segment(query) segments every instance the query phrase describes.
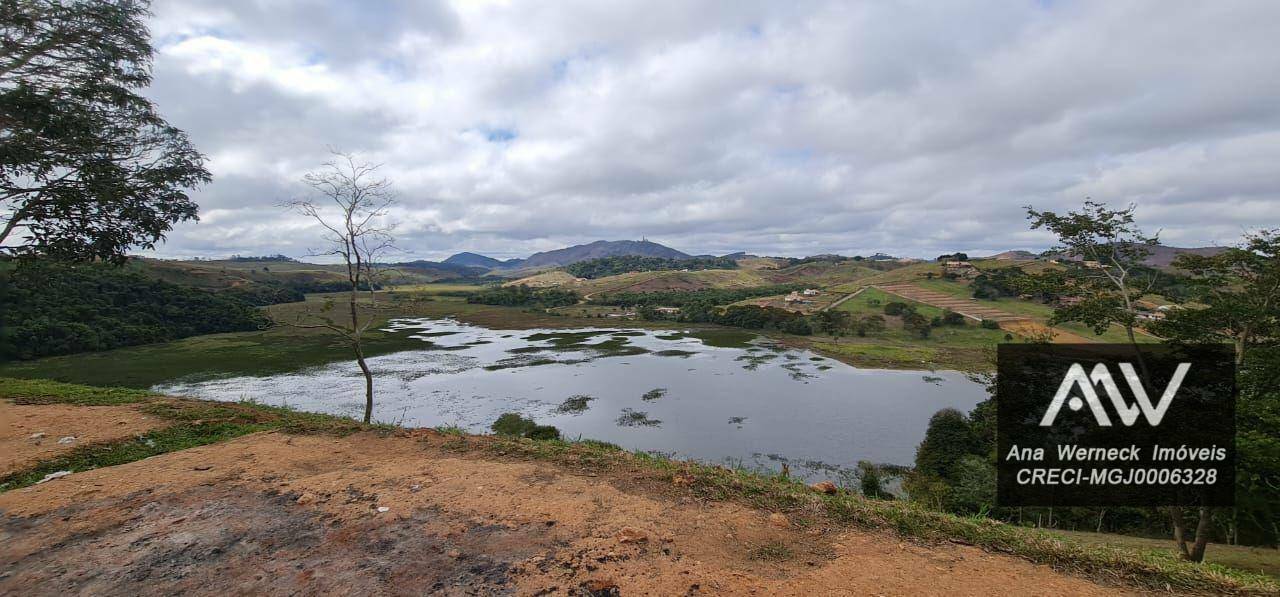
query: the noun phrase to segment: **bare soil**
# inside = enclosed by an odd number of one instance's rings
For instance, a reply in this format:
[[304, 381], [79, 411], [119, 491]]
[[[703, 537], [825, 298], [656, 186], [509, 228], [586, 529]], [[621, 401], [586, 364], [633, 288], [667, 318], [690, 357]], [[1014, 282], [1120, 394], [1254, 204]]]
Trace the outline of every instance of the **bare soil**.
[[558, 465], [449, 449], [458, 440], [428, 430], [384, 436], [369, 433], [340, 438], [263, 433], [109, 468], [78, 473], [44, 484], [0, 494], [0, 594], [405, 594], [630, 595], [743, 594], [774, 595], [1099, 595], [1117, 592], [1019, 559], [960, 545], [923, 546], [886, 534], [835, 528], [800, 528], [784, 517], [732, 504], [701, 502], [624, 475], [586, 473]]
[[163, 422], [143, 414], [131, 406], [16, 405], [9, 401], [0, 400], [0, 478], [38, 462], [70, 451], [78, 446], [91, 443], [113, 441], [141, 434], [163, 424]]

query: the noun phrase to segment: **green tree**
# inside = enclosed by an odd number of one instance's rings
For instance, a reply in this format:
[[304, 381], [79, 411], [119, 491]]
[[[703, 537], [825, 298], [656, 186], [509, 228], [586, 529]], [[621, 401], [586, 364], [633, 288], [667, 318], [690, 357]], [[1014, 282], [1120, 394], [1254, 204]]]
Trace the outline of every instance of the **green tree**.
[[1064, 272], [1052, 272], [1038, 277], [1042, 290], [1057, 295], [1076, 295], [1084, 299], [1077, 304], [1056, 309], [1051, 323], [1076, 321], [1091, 326], [1097, 334], [1103, 334], [1113, 323], [1124, 327], [1131, 343], [1136, 343], [1135, 330], [1138, 312], [1135, 302], [1155, 285], [1157, 277], [1156, 271], [1141, 264], [1158, 242], [1157, 237], [1144, 235], [1134, 222], [1135, 207], [1131, 205], [1125, 209], [1114, 210], [1101, 203], [1086, 200], [1082, 209], [1061, 215], [1048, 211], [1037, 211], [1031, 207], [1026, 208], [1033, 229], [1045, 228], [1057, 235], [1059, 246], [1054, 249], [1070, 258], [1081, 260], [1081, 264], [1071, 266]]
[[[1212, 256], [1180, 255], [1173, 265], [1190, 273], [1196, 306], [1172, 310], [1164, 321], [1153, 326], [1157, 334], [1178, 342], [1223, 342], [1232, 344], [1239, 373], [1237, 412], [1237, 505], [1228, 519], [1229, 534], [1234, 541], [1239, 532], [1240, 514], [1269, 541], [1280, 540], [1280, 439], [1274, 431], [1280, 427], [1280, 352], [1275, 339], [1280, 336], [1280, 230], [1266, 230], [1247, 235], [1243, 246]], [[1201, 533], [1211, 512], [1201, 508], [1194, 542], [1188, 547], [1181, 511], [1172, 512], [1180, 551], [1188, 560], [1201, 561], [1209, 533]]]
[[138, 91], [150, 84], [152, 48], [145, 21], [148, 16], [147, 3], [133, 0], [90, 2], [67, 0], [0, 1], [0, 102], [0, 252], [12, 254], [34, 253], [74, 259], [103, 259], [122, 262], [129, 247], [152, 248], [178, 222], [197, 219], [197, 208], [185, 191], [211, 180], [200, 156], [183, 132], [167, 123]]

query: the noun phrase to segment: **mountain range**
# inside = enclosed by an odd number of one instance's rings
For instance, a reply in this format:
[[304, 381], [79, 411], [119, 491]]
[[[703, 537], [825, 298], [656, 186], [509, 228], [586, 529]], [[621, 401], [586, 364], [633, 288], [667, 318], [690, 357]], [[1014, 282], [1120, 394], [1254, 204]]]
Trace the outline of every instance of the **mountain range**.
[[671, 259], [685, 259], [693, 257], [683, 252], [646, 240], [601, 241], [589, 243], [548, 251], [535, 253], [524, 259], [499, 260], [472, 252], [463, 252], [455, 254], [446, 259], [443, 263], [458, 266], [483, 267], [491, 269], [514, 269], [559, 267], [583, 261], [607, 257], [624, 256], [634, 256], [657, 257]]

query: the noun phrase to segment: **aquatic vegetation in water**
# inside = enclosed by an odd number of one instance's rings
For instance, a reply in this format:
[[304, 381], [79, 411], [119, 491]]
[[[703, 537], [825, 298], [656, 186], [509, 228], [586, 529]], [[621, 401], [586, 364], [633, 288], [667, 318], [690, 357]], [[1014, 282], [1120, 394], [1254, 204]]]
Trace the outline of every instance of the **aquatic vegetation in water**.
[[698, 353], [697, 352], [675, 349], [667, 349], [665, 350], [656, 351], [651, 353], [658, 356], [673, 357], [688, 357]]
[[645, 393], [642, 397], [643, 401], [649, 402], [657, 400], [665, 396], [667, 392], [667, 388], [655, 388]]
[[589, 402], [596, 398], [584, 394], [572, 395], [564, 401], [557, 408], [555, 412], [565, 414], [580, 414], [589, 408]]
[[643, 411], [636, 411], [630, 408], [624, 408], [617, 420], [617, 425], [625, 427], [635, 427], [639, 426], [652, 427], [656, 427], [661, 425], [662, 421], [649, 418], [648, 413]]
[[798, 363], [789, 363], [781, 365], [781, 367], [789, 372], [790, 377], [794, 380], [814, 379], [816, 376], [800, 369], [801, 365]]
[[940, 385], [945, 379], [941, 377], [935, 376], [926, 375], [922, 377], [924, 382], [936, 385]]
[[764, 364], [771, 360], [777, 358], [777, 354], [763, 353], [765, 354], [754, 353], [739, 355], [734, 361], [742, 361], [748, 363], [742, 367], [746, 370], [753, 371], [758, 369], [760, 365]]
[[642, 331], [634, 330], [624, 331], [614, 332], [612, 335], [616, 337], [642, 337], [646, 335], [646, 333]]
[[539, 425], [533, 420], [516, 413], [509, 412], [501, 415], [490, 427], [495, 433], [500, 435], [531, 438], [532, 439], [560, 439], [560, 434], [556, 427], [547, 425]]
[[737, 426], [739, 429], [742, 428], [743, 423], [747, 420], [747, 417], [739, 416], [735, 416], [728, 419], [729, 424]]

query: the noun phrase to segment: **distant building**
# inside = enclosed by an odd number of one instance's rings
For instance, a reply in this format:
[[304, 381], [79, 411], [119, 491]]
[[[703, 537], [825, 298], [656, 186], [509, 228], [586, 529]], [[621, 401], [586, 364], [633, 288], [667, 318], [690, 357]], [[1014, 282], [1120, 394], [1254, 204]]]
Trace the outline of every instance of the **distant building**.
[[1066, 296], [1062, 297], [1059, 297], [1057, 301], [1058, 305], [1064, 307], [1077, 305], [1083, 302], [1085, 300], [1081, 297], [1075, 296]]
[[680, 313], [680, 308], [676, 307], [662, 306], [654, 307], [654, 311], [663, 314], [668, 314], [668, 315]]
[[975, 277], [978, 273], [977, 268], [967, 261], [944, 261], [942, 264], [943, 270], [945, 274], [950, 274], [962, 277]]
[[817, 289], [804, 289], [802, 293], [805, 296], [816, 296], [821, 294], [821, 291]]

